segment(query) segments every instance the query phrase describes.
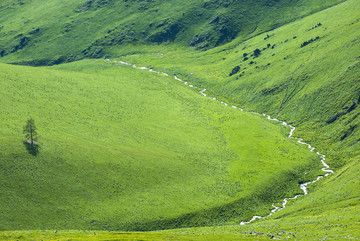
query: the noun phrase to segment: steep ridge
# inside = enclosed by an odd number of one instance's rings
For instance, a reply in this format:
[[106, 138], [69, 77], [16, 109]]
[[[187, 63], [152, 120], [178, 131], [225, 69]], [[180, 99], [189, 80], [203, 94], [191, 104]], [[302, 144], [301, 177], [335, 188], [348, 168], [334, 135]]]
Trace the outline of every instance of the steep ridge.
[[153, 1], [137, 0], [125, 0], [121, 1], [107, 0], [80, 1], [68, 0], [64, 1], [56, 0], [49, 2], [34, 0], [27, 0], [15, 1], [5, 0], [0, 3], [0, 57], [2, 62], [35, 65], [52, 65], [64, 62], [69, 62], [84, 58], [96, 58], [112, 54], [111, 48], [117, 46], [147, 44], [175, 43], [181, 46], [193, 47], [197, 49], [207, 49], [224, 44], [238, 37], [245, 39], [285, 24], [299, 18], [313, 13], [338, 3], [343, 0], [300, 0], [296, 1], [284, 0], [239, 1], [229, 0], [224, 1], [214, 0], [199, 1], [157, 0]]

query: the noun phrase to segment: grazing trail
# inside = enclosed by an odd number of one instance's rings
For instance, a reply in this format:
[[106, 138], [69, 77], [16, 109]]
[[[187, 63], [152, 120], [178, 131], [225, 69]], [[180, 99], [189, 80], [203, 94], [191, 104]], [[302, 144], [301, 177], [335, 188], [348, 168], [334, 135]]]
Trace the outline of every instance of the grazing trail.
[[[239, 222], [241, 226], [252, 222], [258, 219], [265, 218], [272, 215], [277, 212], [285, 208], [289, 200], [297, 199], [300, 195], [301, 196], [308, 194], [307, 187], [308, 185], [316, 182], [322, 178], [334, 173], [334, 171], [330, 169], [329, 165], [325, 161], [325, 155], [318, 152], [315, 153], [321, 158], [321, 162], [324, 167], [321, 169], [326, 174], [317, 176], [315, 180], [304, 183], [299, 186], [303, 193], [292, 197], [288, 197], [283, 199], [282, 203], [272, 203], [273, 208], [267, 216], [254, 216], [248, 221]], [[263, 116], [267, 119], [271, 121], [281, 122], [285, 127], [290, 127], [290, 132], [288, 137], [291, 138], [296, 139], [299, 144], [307, 145], [310, 151], [312, 152], [316, 149], [309, 144], [305, 142], [300, 138], [293, 137], [293, 134], [296, 128], [293, 126], [283, 121], [273, 118], [266, 114], [261, 114], [256, 112], [248, 111], [250, 113]], [[166, 76], [170, 76], [169, 74], [162, 72], [156, 71], [151, 68], [145, 67], [139, 67], [134, 64], [132, 64], [122, 61], [114, 61], [114, 62], [130, 66], [142, 70], [147, 70], [153, 72], [157, 74]], [[211, 97], [205, 94], [206, 89], [203, 89], [198, 92], [205, 97], [210, 98], [216, 101], [218, 101], [222, 104], [241, 111], [245, 111], [241, 108], [233, 105], [230, 106], [226, 103], [222, 101], [217, 100], [215, 97]], [[174, 79], [181, 82], [190, 87], [199, 89], [199, 88], [186, 82], [179, 78], [175, 74]], [[108, 58], [107, 61], [111, 61]]]

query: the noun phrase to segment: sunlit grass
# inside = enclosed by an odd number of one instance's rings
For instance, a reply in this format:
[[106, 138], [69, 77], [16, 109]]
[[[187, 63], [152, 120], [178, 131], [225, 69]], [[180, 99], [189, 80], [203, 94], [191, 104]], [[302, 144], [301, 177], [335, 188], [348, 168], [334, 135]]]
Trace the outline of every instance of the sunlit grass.
[[[3, 212], [1, 229], [31, 228], [86, 229], [110, 229], [145, 230], [237, 222], [249, 218], [256, 213], [267, 214], [272, 202], [280, 201], [283, 197], [301, 193], [297, 183], [312, 179], [320, 170], [319, 157], [303, 146], [287, 138], [288, 129], [279, 124], [275, 125], [264, 118], [227, 107], [204, 96], [170, 77], [162, 76], [103, 60], [88, 60], [57, 67], [62, 70], [1, 65], [2, 100], [1, 107], [1, 171], [2, 188], [1, 203]], [[36, 157], [29, 155], [23, 145], [22, 127], [30, 115], [35, 121], [39, 132], [40, 154]], [[225, 219], [217, 215], [219, 209], [224, 211]], [[236, 210], [237, 216], [231, 215]]]
[[[359, 139], [359, 106], [350, 112], [346, 107], [359, 100], [358, 70], [359, 66], [359, 3], [355, 0], [348, 0], [342, 4], [242, 42], [243, 36], [224, 46], [201, 52], [184, 47], [181, 41], [159, 45], [130, 44], [122, 47], [108, 46], [103, 49], [105, 55], [176, 75], [200, 88], [191, 89], [170, 77], [163, 76], [104, 60], [87, 60], [41, 69], [0, 64], [0, 183], [0, 230], [54, 229], [51, 231], [5, 231], [0, 234], [0, 239], [97, 240], [217, 240], [285, 238], [301, 240], [359, 238]], [[249, 220], [252, 215], [267, 215], [272, 203], [301, 192], [298, 185], [322, 173], [319, 157], [303, 146], [287, 138], [289, 129], [258, 116], [232, 109], [199, 94], [201, 88], [208, 88], [206, 93], [228, 103], [275, 116], [297, 126], [295, 135], [303, 137], [321, 152], [327, 154], [326, 162], [337, 172], [309, 187], [309, 194], [292, 202], [282, 211], [266, 219], [240, 227], [238, 222]], [[55, 35], [60, 29], [53, 29], [43, 36], [50, 44], [34, 43], [38, 48], [28, 48], [6, 57], [1, 61], [10, 62], [57, 59], [64, 51], [74, 60], [79, 49], [86, 48], [91, 41], [85, 35], [92, 31], [75, 22], [73, 30], [81, 37], [74, 39], [71, 34]], [[30, 116], [35, 119], [40, 137], [40, 154], [36, 157], [29, 154], [23, 144], [22, 127]], [[23, 25], [22, 20], [3, 17], [7, 26], [0, 33], [25, 32], [30, 31], [30, 24]], [[153, 230], [181, 228], [196, 226], [214, 226], [206, 228], [178, 229], [152, 233], [123, 233], [96, 231], [54, 231], [58, 230]], [[90, 27], [99, 39], [107, 30], [98, 27], [113, 20], [110, 15]], [[55, 10], [50, 16], [70, 23], [74, 20]], [[69, 0], [61, 3], [69, 11], [79, 4]], [[42, 26], [42, 15], [33, 14], [35, 26]], [[346, 112], [332, 124], [326, 123], [334, 114]], [[86, 17], [85, 25], [97, 18], [94, 12]], [[230, 73], [235, 66], [241, 66], [238, 73], [230, 77]], [[53, 9], [55, 2], [47, 2], [42, 8]], [[258, 58], [251, 56], [256, 48], [262, 51]], [[18, 40], [9, 33], [10, 44], [16, 44]], [[65, 51], [61, 43], [74, 41]], [[23, 10], [14, 8], [10, 14], [21, 14]], [[45, 14], [44, 9], [34, 9], [28, 11]], [[304, 47], [300, 46], [311, 39], [317, 39]], [[244, 53], [250, 58], [244, 61]]]

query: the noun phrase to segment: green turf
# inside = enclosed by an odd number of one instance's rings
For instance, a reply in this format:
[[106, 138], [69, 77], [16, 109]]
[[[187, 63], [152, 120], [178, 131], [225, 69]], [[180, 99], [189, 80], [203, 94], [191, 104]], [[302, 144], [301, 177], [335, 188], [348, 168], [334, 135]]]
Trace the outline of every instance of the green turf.
[[310, 187], [310, 194], [290, 205], [285, 209], [268, 218], [243, 226], [238, 225], [207, 228], [186, 229], [166, 231], [165, 234], [193, 234], [194, 236], [209, 235], [217, 235], [221, 234], [225, 236], [238, 235], [240, 239], [247, 235], [252, 236], [255, 240], [263, 238], [278, 237], [282, 239], [307, 240], [320, 240], [324, 239], [337, 240], [359, 239], [359, 200], [358, 188], [360, 184], [359, 174], [359, 160], [358, 158], [351, 161], [349, 165], [341, 169], [337, 173]]
[[[12, 231], [0, 232], [0, 239], [5, 240], [60, 240], [58, 241], [67, 240], [135, 240], [151, 241], [170, 240], [202, 240], [206, 241], [227, 240], [253, 240], [254, 236], [246, 234], [227, 234], [223, 235], [219, 234], [203, 234], [197, 235], [192, 233], [188, 234], [168, 234], [152, 232], [150, 233], [139, 233], [141, 232], [132, 233], [97, 231], [62, 231], [53, 230], [49, 231]], [[266, 237], [255, 237], [259, 240], [264, 240], [269, 239]]]
[[[73, 240], [101, 239], [106, 240], [229, 240], [282, 238], [308, 240], [359, 238], [359, 106], [360, 102], [359, 71], [359, 53], [360, 5], [357, 0], [349, 0], [320, 12], [316, 12], [340, 1], [265, 2], [273, 6], [252, 5], [246, 20], [237, 16], [238, 10], [251, 3], [245, 0], [225, 8], [227, 1], [152, 2], [129, 1], [125, 11], [125, 3], [120, 1], [95, 1], [89, 5], [73, 1], [24, 1], [23, 5], [4, 0], [0, 4], [0, 53], [4, 50], [1, 62], [40, 65], [55, 64], [87, 57], [111, 57], [111, 61], [101, 60], [86, 60], [50, 67], [35, 68], [0, 64], [0, 211], [0, 239]], [[297, 126], [295, 136], [303, 137], [324, 154], [335, 174], [309, 186], [309, 194], [291, 202], [287, 208], [268, 218], [243, 226], [238, 222], [248, 220], [254, 215], [268, 215], [272, 203], [301, 192], [298, 185], [322, 173], [319, 156], [287, 137], [289, 129], [259, 116], [226, 107], [198, 93], [203, 88], [207, 89], [206, 93], [228, 103], [273, 116]], [[36, 157], [26, 151], [22, 129], [30, 116], [35, 119], [39, 135], [40, 151]], [[169, 77], [113, 62], [118, 59], [177, 75], [200, 89], [192, 89]], [[190, 39], [197, 34], [208, 34], [208, 39], [194, 47], [222, 45], [206, 51], [196, 51], [188, 46]], [[235, 34], [219, 41], [218, 28], [222, 27], [226, 18], [237, 21], [228, 25]], [[172, 229], [164, 232], [140, 233], [125, 233], [94, 231], [89, 230], [156, 230]], [[175, 38], [166, 40], [166, 31], [179, 24], [182, 28]], [[162, 44], [153, 44], [158, 36], [165, 38]], [[240, 71], [229, 77], [235, 66], [240, 66]], [[262, 52], [258, 57], [252, 56], [256, 48]], [[336, 113], [338, 117], [333, 123], [328, 122]], [[310, 14], [305, 18], [286, 24], [290, 21]], [[88, 231], [54, 231], [56, 230], [88, 230]], [[281, 16], [272, 9], [281, 9]], [[285, 26], [265, 32], [279, 25]], [[255, 25], [251, 19], [258, 19]]]
[[[148, 230], [162, 228], [241, 222], [256, 213], [267, 214], [273, 201], [280, 201], [282, 197], [301, 193], [297, 183], [310, 180], [321, 171], [319, 157], [303, 146], [286, 137], [290, 129], [278, 124], [273, 124], [264, 118], [227, 107], [203, 96], [170, 77], [162, 76], [103, 60], [93, 61], [88, 60], [65, 65], [50, 69], [1, 65], [1, 116], [1, 200], [2, 217], [0, 224], [2, 230], [25, 229], [107, 229]], [[23, 144], [22, 128], [29, 116], [33, 118], [38, 128], [40, 151], [36, 157], [28, 154]], [[218, 215], [219, 209], [224, 213], [222, 217]]]

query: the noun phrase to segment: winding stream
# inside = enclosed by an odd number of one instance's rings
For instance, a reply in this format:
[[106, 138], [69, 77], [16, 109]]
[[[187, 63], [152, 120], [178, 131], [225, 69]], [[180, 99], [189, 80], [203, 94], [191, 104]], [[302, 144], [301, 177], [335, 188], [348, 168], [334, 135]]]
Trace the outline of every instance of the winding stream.
[[[326, 158], [325, 155], [318, 152], [315, 153], [320, 156], [322, 165], [325, 166], [321, 169], [326, 174], [317, 176], [315, 180], [304, 183], [299, 186], [303, 193], [292, 197], [284, 198], [282, 203], [273, 203], [272, 206], [273, 208], [268, 215], [264, 216], [254, 216], [248, 221], [239, 222], [241, 226], [252, 222], [256, 220], [256, 219], [260, 219], [265, 218], [272, 215], [277, 212], [285, 208], [289, 200], [297, 199], [300, 195], [301, 196], [308, 194], [307, 187], [308, 185], [316, 182], [322, 178], [334, 173], [334, 171], [330, 169], [329, 165], [325, 161]], [[291, 138], [296, 139], [299, 144], [307, 145], [310, 150], [310, 152], [314, 152], [315, 148], [309, 144], [305, 142], [300, 138], [293, 137], [293, 134], [296, 128], [293, 126], [283, 121], [273, 118], [266, 114], [261, 114], [256, 112], [252, 112], [248, 112], [258, 115], [261, 115], [271, 121], [281, 122], [285, 127], [290, 127], [290, 132], [288, 137]], [[157, 74], [167, 76], [171, 76], [168, 74], [163, 72], [155, 71], [153, 69], [145, 67], [139, 67], [134, 64], [132, 64], [122, 61], [114, 61], [114, 62], [130, 66], [142, 70], [146, 70], [150, 72], [153, 72]], [[232, 108], [237, 109], [241, 111], [245, 111], [241, 108], [237, 107], [233, 105], [230, 106], [226, 103], [222, 101], [217, 100], [215, 97], [211, 97], [205, 94], [206, 89], [203, 89], [198, 92], [205, 97], [210, 98]], [[181, 82], [190, 87], [200, 89], [193, 85], [192, 85], [187, 82], [182, 80], [175, 75], [174, 79]], [[111, 61], [108, 58], [107, 61]]]

